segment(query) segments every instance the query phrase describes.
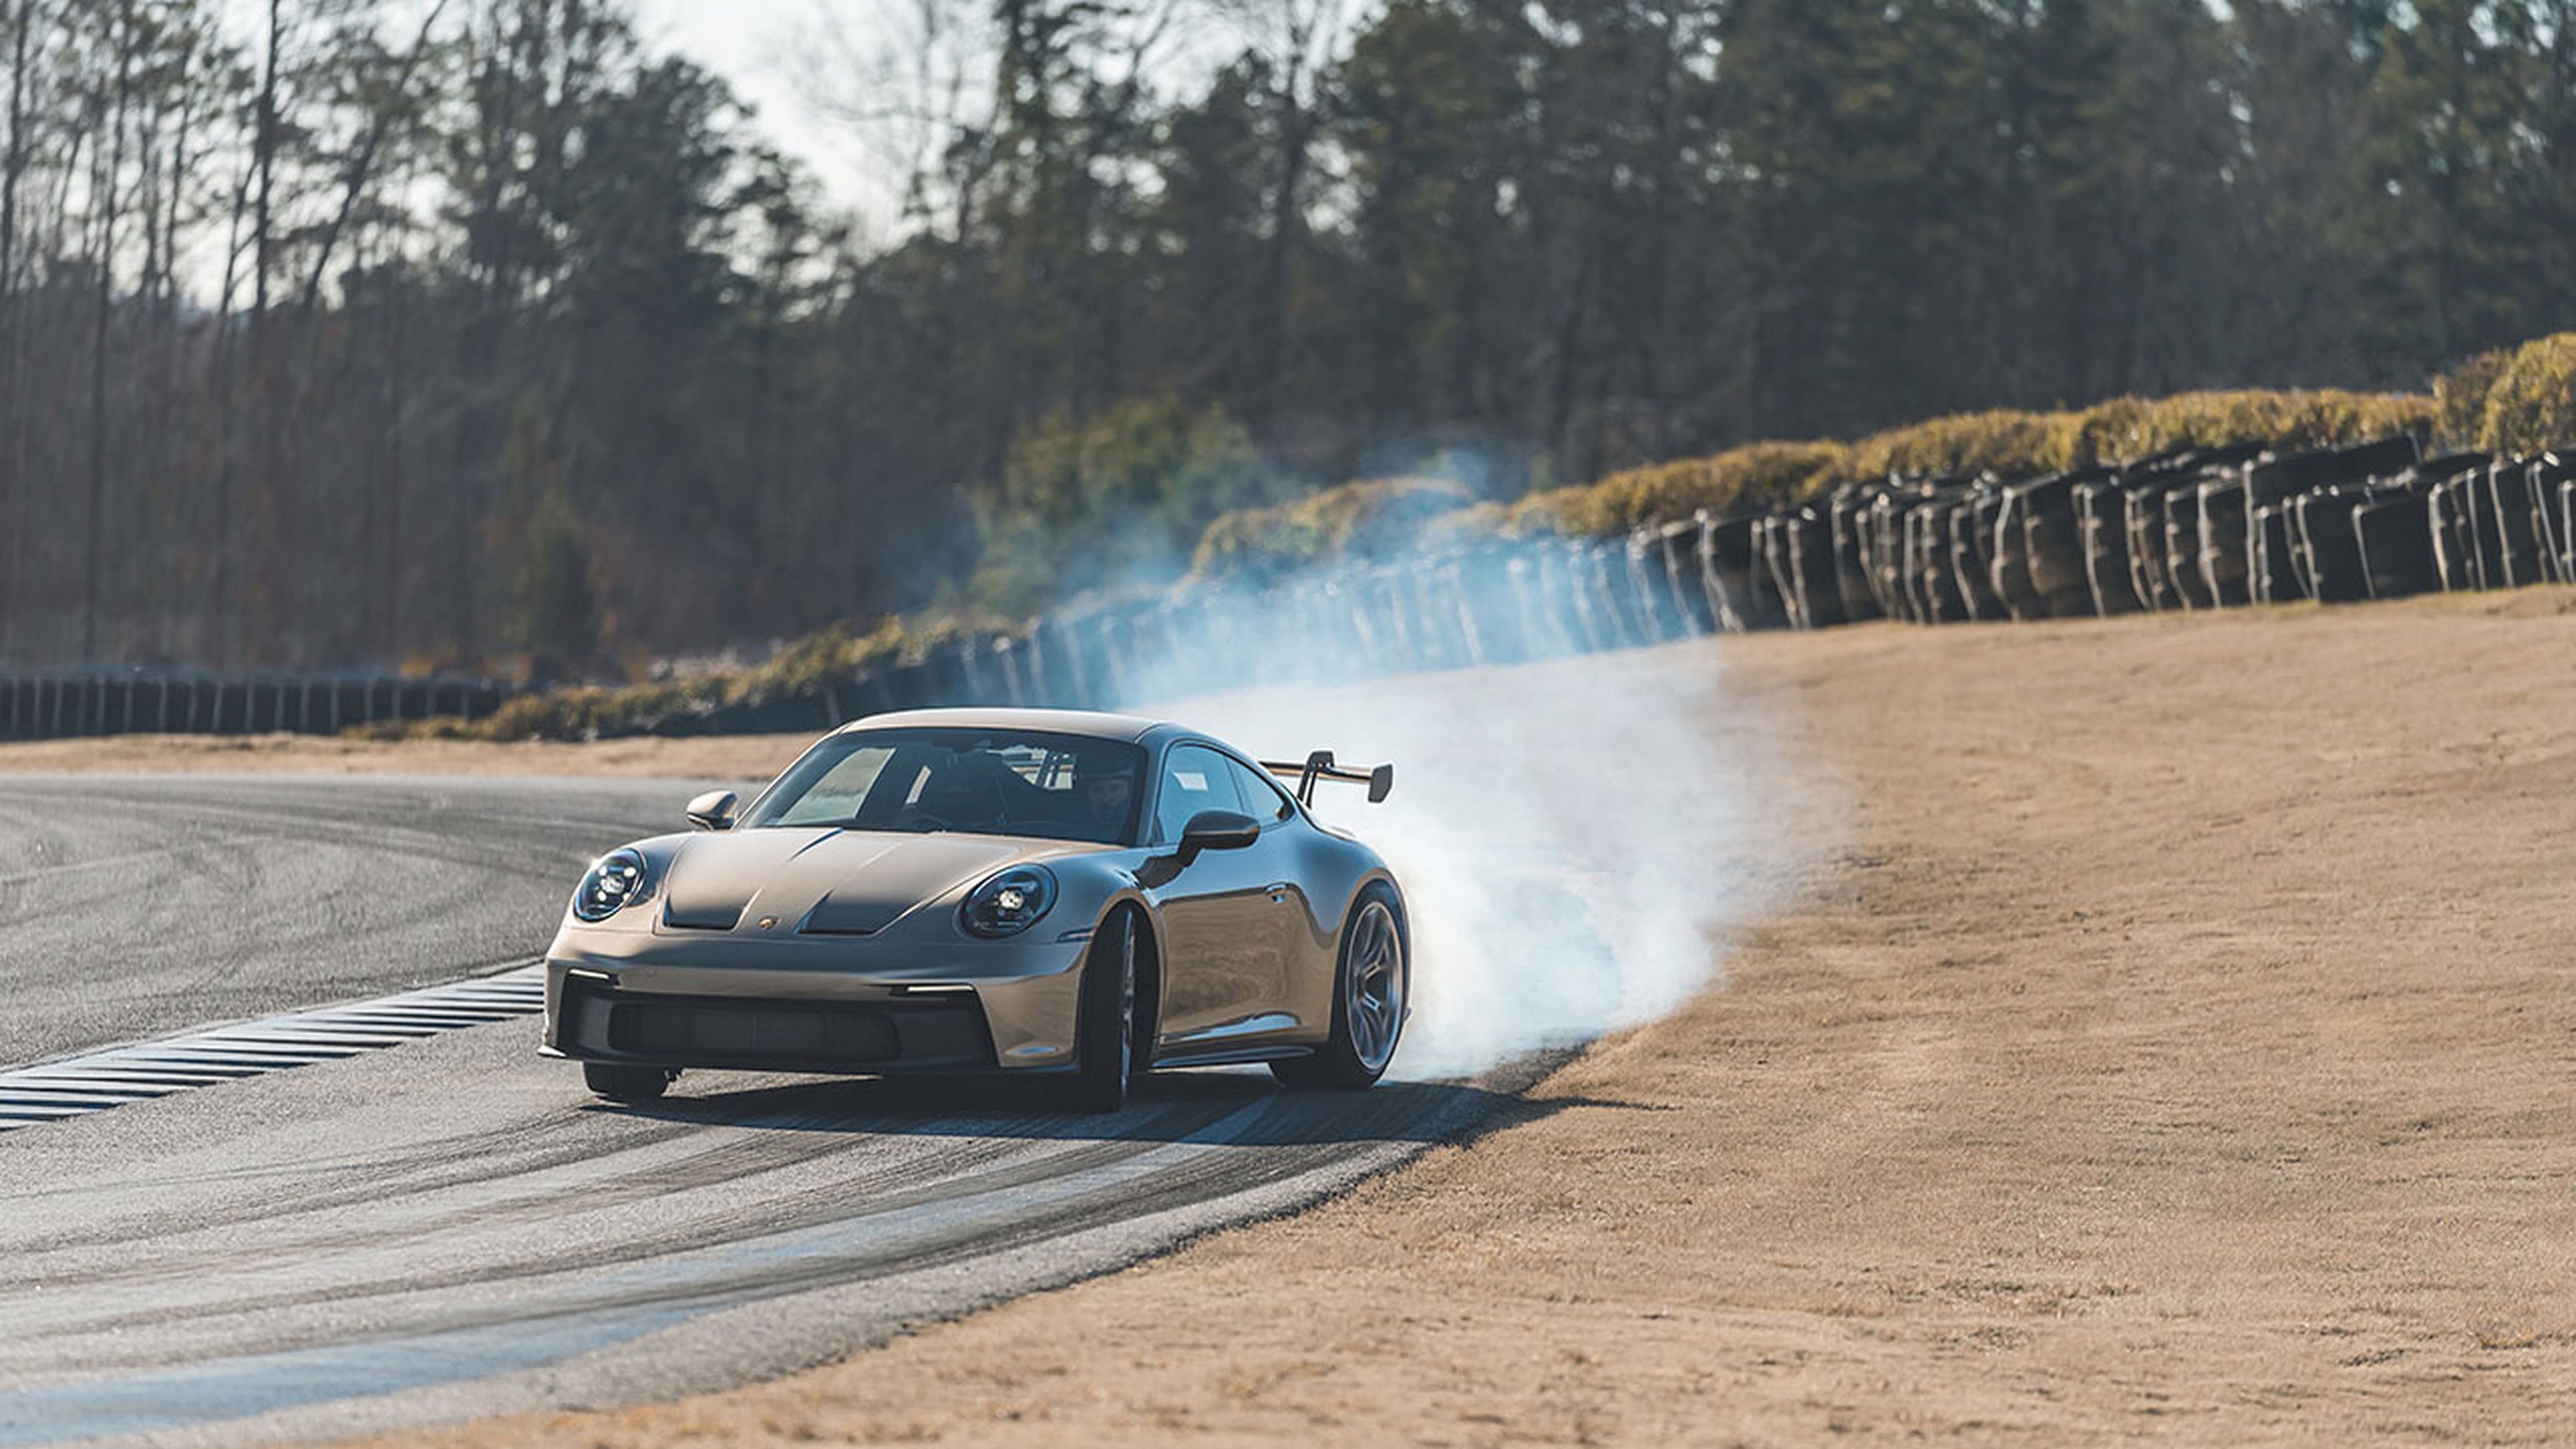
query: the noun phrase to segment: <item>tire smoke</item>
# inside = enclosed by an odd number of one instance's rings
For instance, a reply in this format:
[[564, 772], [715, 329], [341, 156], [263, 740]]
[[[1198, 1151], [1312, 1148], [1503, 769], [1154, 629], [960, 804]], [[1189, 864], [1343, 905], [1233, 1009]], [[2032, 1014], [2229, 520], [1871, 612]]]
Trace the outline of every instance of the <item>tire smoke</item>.
[[1315, 814], [1380, 850], [1406, 890], [1413, 954], [1413, 1012], [1391, 1074], [1416, 1079], [1466, 1077], [1536, 1049], [1569, 1045], [1665, 1015], [1716, 980], [1727, 936], [1761, 906], [1769, 873], [1756, 869], [1761, 812], [1776, 804], [1772, 741], [1755, 712], [1723, 693], [1720, 644], [1704, 641], [1526, 664], [1191, 695], [1186, 667], [1154, 670], [1158, 714], [1189, 721], [1265, 758], [1290, 759], [1327, 747], [1345, 764], [1396, 763], [1396, 785], [1388, 801], [1372, 807], [1356, 787], [1321, 786]]

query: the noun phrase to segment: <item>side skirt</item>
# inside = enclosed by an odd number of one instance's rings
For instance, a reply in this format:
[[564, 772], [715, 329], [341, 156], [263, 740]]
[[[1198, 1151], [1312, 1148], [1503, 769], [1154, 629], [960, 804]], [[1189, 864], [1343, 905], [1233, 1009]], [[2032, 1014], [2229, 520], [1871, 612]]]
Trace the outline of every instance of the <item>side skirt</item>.
[[1273, 1045], [1198, 1052], [1155, 1052], [1150, 1063], [1152, 1070], [1259, 1063], [1314, 1056], [1314, 1047], [1298, 1045]]

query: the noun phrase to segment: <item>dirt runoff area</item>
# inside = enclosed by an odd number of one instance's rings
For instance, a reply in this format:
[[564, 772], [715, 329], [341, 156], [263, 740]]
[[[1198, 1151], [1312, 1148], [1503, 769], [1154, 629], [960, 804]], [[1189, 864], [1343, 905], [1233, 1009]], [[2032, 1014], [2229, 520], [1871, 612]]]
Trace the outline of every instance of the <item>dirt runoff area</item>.
[[1306, 1214], [1222, 1234], [1122, 1274], [1004, 1306], [789, 1380], [658, 1408], [483, 1422], [444, 1442], [638, 1445], [901, 1440], [965, 1444], [1802, 1443], [1852, 1436], [2066, 1444], [2130, 1439], [2515, 1442], [2576, 1439], [2576, 961], [2576, 593], [2530, 590], [2513, 596], [2011, 627], [1863, 628], [1682, 646], [1653, 657], [1675, 669], [1722, 669], [1731, 695], [1767, 705], [1795, 766], [1842, 799], [1830, 847], [1782, 827], [1794, 891], [1729, 954], [1726, 984], [1666, 1021], [1614, 1038], [1540, 1085], [1510, 1122]]

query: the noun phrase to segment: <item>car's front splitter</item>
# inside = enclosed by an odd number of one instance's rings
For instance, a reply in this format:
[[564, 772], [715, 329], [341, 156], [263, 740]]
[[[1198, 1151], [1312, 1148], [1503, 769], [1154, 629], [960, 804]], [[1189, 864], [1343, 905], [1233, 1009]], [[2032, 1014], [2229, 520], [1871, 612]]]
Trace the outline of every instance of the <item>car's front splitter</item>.
[[714, 941], [677, 953], [657, 939], [630, 937], [575, 951], [559, 950], [548, 960], [546, 1046], [555, 1054], [589, 1060], [791, 1071], [887, 1072], [1063, 1069], [1073, 1060], [1083, 946], [1080, 942], [975, 944], [952, 951], [906, 952], [907, 960], [871, 962], [867, 969], [780, 949], [729, 951]]

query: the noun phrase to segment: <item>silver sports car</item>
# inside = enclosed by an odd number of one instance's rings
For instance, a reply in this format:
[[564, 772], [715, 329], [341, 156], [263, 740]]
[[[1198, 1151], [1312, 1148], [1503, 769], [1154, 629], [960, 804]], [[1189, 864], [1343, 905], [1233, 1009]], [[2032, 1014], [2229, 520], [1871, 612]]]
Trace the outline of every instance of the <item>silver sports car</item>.
[[1111, 1111], [1144, 1069], [1263, 1062], [1290, 1087], [1367, 1087], [1386, 1070], [1407, 1017], [1410, 939], [1401, 889], [1375, 852], [1309, 814], [1318, 782], [1365, 784], [1371, 802], [1387, 795], [1393, 769], [1342, 770], [1324, 750], [1297, 764], [1263, 763], [1182, 725], [1091, 712], [963, 709], [902, 712], [859, 720], [823, 737], [741, 811], [730, 791], [699, 797], [685, 812], [695, 830], [639, 841], [603, 855], [583, 877], [547, 957], [545, 1053], [583, 1061], [589, 1088], [614, 1101], [653, 1099], [688, 1067], [864, 1074], [975, 1073], [1059, 1077], [1066, 1105]]

